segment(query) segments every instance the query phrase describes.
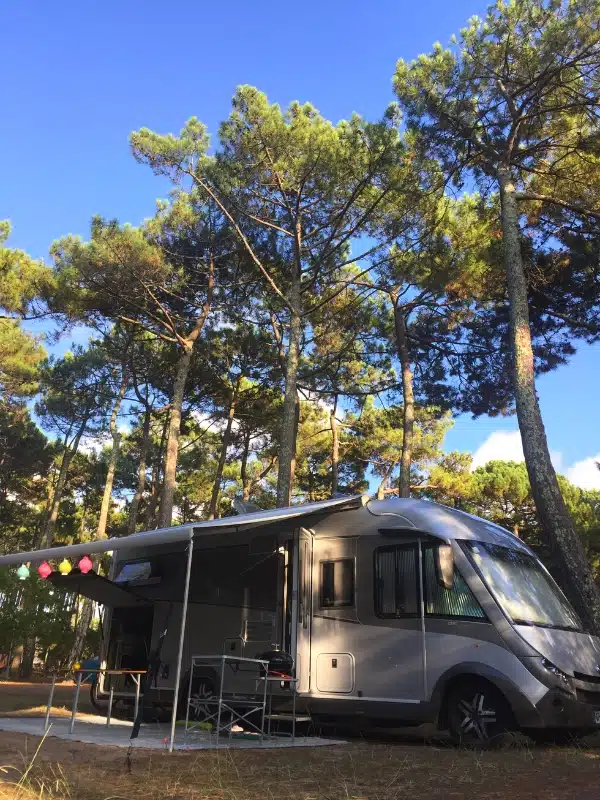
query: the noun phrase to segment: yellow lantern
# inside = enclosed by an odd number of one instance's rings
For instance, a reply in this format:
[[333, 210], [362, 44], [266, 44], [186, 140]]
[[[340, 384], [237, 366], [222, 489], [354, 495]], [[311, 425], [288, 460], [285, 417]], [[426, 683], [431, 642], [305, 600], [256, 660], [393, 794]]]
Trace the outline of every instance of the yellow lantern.
[[67, 576], [72, 570], [72, 566], [70, 562], [65, 558], [59, 565], [58, 569], [62, 576]]

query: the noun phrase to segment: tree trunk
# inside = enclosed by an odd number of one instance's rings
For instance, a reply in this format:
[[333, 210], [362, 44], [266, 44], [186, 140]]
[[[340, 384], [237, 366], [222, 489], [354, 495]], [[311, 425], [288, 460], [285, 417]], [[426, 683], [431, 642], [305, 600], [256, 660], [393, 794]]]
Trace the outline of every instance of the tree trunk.
[[35, 655], [36, 645], [36, 637], [28, 639], [24, 642], [18, 674], [21, 679], [28, 680], [31, 676], [33, 669], [33, 663]]
[[208, 512], [208, 520], [215, 519], [220, 491], [223, 472], [226, 461], [227, 453], [230, 442], [240, 382], [238, 378], [234, 389], [231, 394], [231, 398], [229, 407], [226, 427], [222, 437], [221, 449]]
[[249, 428], [244, 437], [244, 443], [241, 461], [240, 474], [242, 485], [242, 498], [244, 501], [248, 501], [250, 497], [250, 480], [247, 468], [251, 437], [251, 432]]
[[150, 433], [151, 411], [150, 406], [147, 405], [145, 410], [140, 451], [140, 460], [138, 470], [138, 478], [136, 491], [131, 503], [128, 524], [128, 534], [135, 533], [137, 525], [137, 517], [141, 500], [145, 489], [147, 458], [150, 440]]
[[185, 386], [190, 367], [193, 348], [193, 343], [187, 341], [185, 347], [178, 363], [171, 405], [165, 462], [163, 485], [161, 495], [158, 528], [170, 527], [172, 520], [180, 434], [181, 428], [182, 409], [185, 393]]
[[309, 464], [308, 468], [308, 472], [307, 476], [308, 480], [308, 498], [309, 502], [313, 502], [315, 500], [314, 487], [314, 480], [313, 473]]
[[290, 301], [292, 308], [290, 313], [289, 339], [286, 360], [285, 390], [282, 414], [282, 419], [278, 461], [277, 502], [277, 507], [287, 506], [291, 504], [293, 476], [293, 463], [295, 458], [297, 423], [297, 376], [299, 361], [299, 357], [301, 326], [301, 316], [299, 310], [300, 296], [299, 275], [294, 280], [290, 295]]
[[[293, 448], [293, 454], [290, 473], [290, 483], [292, 490], [294, 485], [297, 463], [297, 443], [301, 409], [300, 402], [298, 394], [296, 394], [295, 414], [294, 421]], [[290, 503], [291, 501], [291, 491], [290, 493]]]
[[414, 403], [413, 378], [408, 347], [405, 319], [402, 307], [395, 300], [394, 310], [395, 327], [398, 353], [401, 365], [403, 393], [403, 439], [400, 466], [399, 489], [399, 496], [405, 498], [410, 497], [410, 476], [412, 460], [414, 433], [414, 418], [415, 414]]
[[118, 415], [123, 398], [127, 387], [128, 377], [125, 369], [123, 369], [122, 379], [118, 394], [114, 404], [109, 423], [109, 430], [112, 440], [112, 447], [109, 459], [107, 474], [100, 512], [96, 535], [96, 539], [104, 539], [106, 536], [106, 529], [110, 507], [113, 486], [120, 445], [120, 436], [117, 424]]
[[158, 501], [160, 494], [160, 483], [161, 471], [164, 455], [164, 450], [169, 420], [169, 415], [165, 415], [165, 419], [163, 423], [161, 437], [157, 453], [153, 463], [151, 480], [152, 482], [151, 497], [146, 510], [145, 527], [148, 531], [156, 527], [156, 510]]
[[521, 255], [519, 217], [514, 185], [507, 170], [501, 170], [498, 175], [501, 199], [504, 261], [510, 305], [510, 330], [513, 361], [513, 375], [517, 414], [525, 459], [533, 497], [544, 536], [549, 546], [562, 587], [589, 630], [600, 635], [600, 592], [596, 584], [582, 543], [575, 530], [562, 496], [551, 460], [535, 387], [534, 364], [528, 309], [528, 288]]
[[194, 326], [185, 339], [180, 339], [183, 350], [177, 369], [170, 415], [163, 485], [161, 495], [158, 528], [171, 526], [173, 509], [181, 423], [183, 401], [185, 394], [185, 386], [190, 367], [193, 349], [196, 342], [199, 337], [210, 312], [214, 288], [215, 272], [214, 258], [211, 251], [207, 281], [207, 290], [205, 302], [201, 313], [197, 318]]
[[84, 649], [86, 636], [92, 621], [93, 613], [93, 601], [88, 597], [84, 598], [82, 607], [75, 628], [75, 638], [69, 656], [68, 665], [70, 666], [75, 663], [80, 662]]
[[79, 429], [74, 440], [70, 446], [66, 440], [61, 463], [58, 479], [52, 496], [52, 500], [48, 510], [47, 516], [41, 531], [39, 538], [43, 548], [50, 548], [52, 545], [53, 536], [69, 469], [70, 463], [78, 448], [80, 440], [85, 430], [88, 418], [87, 414]]
[[332, 435], [332, 466], [331, 489], [331, 496], [334, 497], [338, 491], [339, 461], [339, 431], [336, 418], [337, 404], [337, 395], [336, 397], [334, 406], [330, 412], [330, 423]]
[[390, 477], [397, 462], [394, 462], [389, 466], [384, 475], [378, 486], [376, 496], [376, 500], [385, 500], [385, 491]]

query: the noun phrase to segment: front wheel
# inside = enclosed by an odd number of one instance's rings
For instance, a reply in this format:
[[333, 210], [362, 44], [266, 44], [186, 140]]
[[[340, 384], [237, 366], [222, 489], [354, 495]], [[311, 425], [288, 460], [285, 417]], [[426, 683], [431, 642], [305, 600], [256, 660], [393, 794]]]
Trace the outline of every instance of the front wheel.
[[473, 747], [477, 746], [484, 747], [500, 744], [504, 735], [512, 728], [510, 709], [503, 695], [494, 687], [483, 681], [464, 683], [450, 690], [447, 702], [447, 716], [450, 735], [455, 743]]

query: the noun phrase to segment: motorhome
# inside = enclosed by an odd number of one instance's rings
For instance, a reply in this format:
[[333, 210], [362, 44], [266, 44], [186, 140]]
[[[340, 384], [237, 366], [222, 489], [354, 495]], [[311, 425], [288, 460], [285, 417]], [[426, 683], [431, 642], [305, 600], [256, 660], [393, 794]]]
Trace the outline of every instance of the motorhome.
[[[113, 564], [109, 579], [94, 575], [54, 576], [57, 583], [89, 596], [105, 607], [102, 666], [115, 669], [144, 669], [153, 660], [153, 678], [146, 699], [158, 705], [172, 705], [178, 673], [182, 698], [189, 693], [198, 706], [218, 689], [219, 675], [211, 669], [194, 675], [191, 687], [188, 666], [193, 655], [223, 654], [252, 658], [273, 648], [290, 654], [294, 664], [297, 709], [319, 720], [388, 727], [433, 722], [462, 742], [489, 740], [507, 729], [522, 729], [535, 736], [577, 735], [600, 727], [600, 640], [586, 632], [571, 605], [533, 551], [512, 533], [481, 518], [425, 500], [393, 498], [382, 501], [355, 497], [245, 514], [112, 540]], [[279, 698], [282, 709], [290, 702], [284, 691]], [[186, 608], [185, 633], [180, 639], [181, 620]], [[107, 688], [99, 680], [97, 689], [100, 699]]]

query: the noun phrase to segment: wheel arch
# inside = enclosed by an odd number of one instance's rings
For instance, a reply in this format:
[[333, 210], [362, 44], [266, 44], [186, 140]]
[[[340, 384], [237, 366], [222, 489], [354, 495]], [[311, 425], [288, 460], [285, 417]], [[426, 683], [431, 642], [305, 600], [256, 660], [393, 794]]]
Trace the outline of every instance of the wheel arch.
[[478, 662], [462, 662], [447, 670], [437, 681], [432, 692], [431, 701], [432, 706], [437, 712], [437, 723], [440, 730], [446, 729], [448, 722], [448, 715], [447, 700], [450, 693], [457, 685], [470, 682], [474, 679], [488, 683], [504, 697], [516, 725], [524, 725], [533, 716], [537, 716], [537, 711], [534, 706], [511, 679], [495, 668]]

